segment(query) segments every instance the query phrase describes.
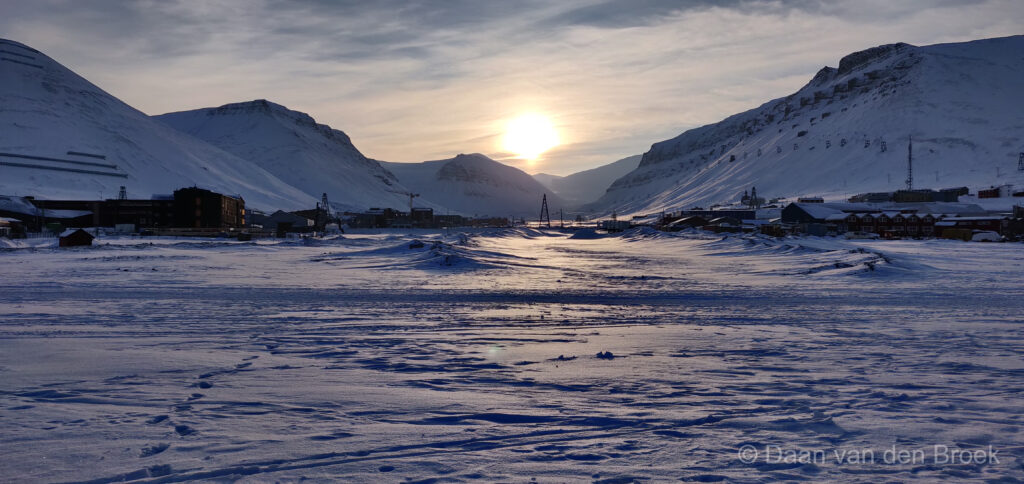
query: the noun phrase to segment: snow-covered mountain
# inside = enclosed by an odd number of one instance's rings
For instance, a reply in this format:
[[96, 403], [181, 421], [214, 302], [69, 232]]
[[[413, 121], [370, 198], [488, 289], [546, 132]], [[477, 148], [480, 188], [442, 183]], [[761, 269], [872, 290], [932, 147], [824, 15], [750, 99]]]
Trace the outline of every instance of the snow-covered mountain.
[[495, 161], [481, 154], [461, 154], [451, 159], [413, 163], [381, 163], [389, 170], [395, 174], [402, 183], [426, 199], [438, 203], [456, 213], [468, 216], [520, 217], [535, 218], [539, 215], [543, 194], [547, 194], [550, 214], [567, 205], [529, 175], [518, 169]]
[[587, 208], [623, 214], [649, 212], [738, 200], [744, 191], [756, 185], [759, 194], [770, 197], [819, 196], [839, 199], [858, 192], [901, 189], [906, 185], [908, 141], [913, 138], [914, 188], [967, 186], [973, 189], [1008, 183], [1024, 184], [1024, 172], [1017, 172], [1018, 157], [1024, 148], [1024, 35], [976, 41], [918, 47], [906, 44], [883, 45], [842, 57], [837, 68], [824, 67], [800, 91], [716, 123], [687, 131], [676, 138], [656, 143], [645, 153], [637, 169], [613, 183], [606, 194]]
[[641, 155], [634, 155], [606, 165], [565, 176], [552, 175], [541, 173], [532, 175], [536, 180], [566, 201], [568, 205], [577, 206], [595, 201], [602, 196], [613, 182], [636, 169], [641, 159]]
[[113, 198], [124, 185], [130, 197], [147, 198], [155, 194], [169, 194], [178, 188], [195, 185], [228, 194], [241, 194], [249, 206], [292, 209], [313, 207], [316, 199], [247, 161], [157, 121], [117, 99], [40, 52], [20, 43], [0, 39], [0, 194], [31, 195], [41, 198]]
[[289, 184], [311, 195], [317, 196], [326, 192], [332, 205], [347, 210], [364, 210], [370, 207], [385, 207], [400, 208], [408, 205], [407, 189], [400, 184], [392, 173], [358, 151], [346, 134], [327, 125], [319, 124], [308, 115], [265, 100], [256, 100], [210, 108], [164, 114], [154, 117], [174, 128], [208, 142], [224, 150], [254, 163]]

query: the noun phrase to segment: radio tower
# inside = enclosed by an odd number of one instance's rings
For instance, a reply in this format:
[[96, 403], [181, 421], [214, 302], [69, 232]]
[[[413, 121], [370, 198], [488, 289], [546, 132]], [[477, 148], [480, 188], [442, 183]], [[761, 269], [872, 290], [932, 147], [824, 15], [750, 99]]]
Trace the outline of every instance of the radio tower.
[[539, 221], [539, 224], [541, 225], [546, 224], [549, 229], [551, 225], [549, 213], [548, 206], [546, 199], [546, 194], [544, 194], [542, 200], [542, 204]]
[[912, 136], [908, 142], [908, 160], [906, 185], [908, 191], [913, 191], [913, 181], [912, 158]]

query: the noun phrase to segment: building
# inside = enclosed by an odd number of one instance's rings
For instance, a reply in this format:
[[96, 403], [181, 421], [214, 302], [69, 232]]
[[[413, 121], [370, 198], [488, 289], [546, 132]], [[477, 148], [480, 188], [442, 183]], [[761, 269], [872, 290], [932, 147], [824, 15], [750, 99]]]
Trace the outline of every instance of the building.
[[91, 226], [92, 212], [88, 210], [47, 208], [41, 208], [35, 204], [41, 202], [29, 197], [0, 196], [0, 216], [19, 220], [26, 231], [39, 232], [45, 230], [53, 230], [59, 233], [65, 226]]
[[856, 195], [849, 198], [848, 201], [852, 203], [883, 203], [892, 201], [893, 194], [890, 192], [874, 192], [870, 193], [865, 193]]
[[884, 203], [888, 202], [905, 203], [958, 202], [960, 196], [968, 195], [969, 190], [965, 187], [957, 187], [955, 188], [947, 188], [939, 190], [929, 189], [901, 190], [893, 192], [880, 192], [866, 193], [853, 196], [848, 201], [852, 203]]
[[742, 220], [728, 216], [721, 216], [710, 220], [701, 229], [717, 233], [738, 232], [742, 232]]
[[259, 218], [253, 218], [252, 222], [260, 225], [267, 230], [275, 231], [279, 237], [284, 237], [287, 232], [304, 233], [314, 231], [316, 228], [315, 220], [306, 217], [295, 213], [279, 210], [268, 216], [262, 216]]
[[83, 229], [77, 228], [79, 229], [68, 229], [59, 235], [59, 247], [91, 246], [94, 236]]
[[686, 216], [669, 222], [665, 225], [665, 229], [671, 231], [678, 231], [687, 228], [702, 227], [708, 224], [708, 219], [704, 217], [696, 215], [692, 215], [690, 216]]
[[[811, 231], [817, 234], [823, 232], [866, 232], [894, 238], [908, 236], [940, 236], [944, 227], [962, 227], [974, 230], [991, 230], [1002, 234], [1009, 224], [1001, 222], [1010, 218], [1002, 215], [994, 215], [973, 204], [930, 202], [931, 203], [873, 204], [843, 203], [805, 204], [793, 203], [783, 209], [782, 222], [794, 227], [795, 231], [807, 233]], [[939, 225], [939, 221], [953, 221], [952, 225], [945, 223]]]
[[240, 228], [245, 226], [245, 215], [244, 200], [240, 197], [234, 197], [195, 187], [179, 189], [174, 192], [174, 225], [183, 228]]
[[25, 227], [19, 219], [6, 217], [0, 217], [0, 237], [13, 238], [25, 238]]
[[935, 223], [936, 228], [941, 230], [952, 229], [966, 230], [969, 234], [978, 231], [988, 231], [995, 232], [1002, 235], [1007, 232], [1011, 218], [1007, 216], [992, 215], [992, 216], [960, 217], [947, 218]]
[[622, 220], [603, 220], [600, 227], [608, 232], [621, 232], [629, 229], [631, 224], [630, 221]]
[[440, 227], [454, 227], [463, 226], [467, 224], [465, 217], [458, 215], [435, 215], [434, 218], [435, 223]]
[[49, 200], [31, 199], [31, 203], [48, 219], [54, 219], [56, 215], [65, 214], [69, 212], [80, 214], [66, 221], [63, 225], [101, 227], [110, 227], [130, 225], [137, 227], [170, 227], [174, 224], [175, 207], [173, 199], [137, 199], [133, 200], [121, 199], [93, 200]]
[[434, 214], [432, 208], [427, 208], [415, 207], [411, 209], [410, 217], [413, 227], [430, 227], [434, 226]]

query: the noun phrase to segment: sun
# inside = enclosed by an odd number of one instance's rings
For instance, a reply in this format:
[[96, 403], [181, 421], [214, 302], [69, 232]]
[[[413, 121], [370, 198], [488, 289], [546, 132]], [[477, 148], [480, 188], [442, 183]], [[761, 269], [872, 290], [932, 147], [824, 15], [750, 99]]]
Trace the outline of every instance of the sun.
[[509, 121], [506, 128], [503, 143], [504, 150], [515, 154], [519, 157], [529, 160], [535, 159], [540, 155], [559, 144], [558, 134], [548, 117], [534, 113], [525, 113]]

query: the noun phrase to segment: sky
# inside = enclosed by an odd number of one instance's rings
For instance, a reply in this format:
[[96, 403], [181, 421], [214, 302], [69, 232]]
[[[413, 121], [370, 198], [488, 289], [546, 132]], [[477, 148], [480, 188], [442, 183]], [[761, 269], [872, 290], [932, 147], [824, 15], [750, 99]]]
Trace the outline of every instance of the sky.
[[[159, 114], [264, 98], [306, 113], [323, 123], [346, 132], [364, 155], [384, 161], [417, 162], [479, 152], [532, 173], [569, 174], [645, 152], [652, 144], [797, 91], [824, 65], [836, 66], [843, 55], [893, 41], [922, 45], [1024, 34], [1024, 2], [1017, 0], [770, 0], [562, 0], [558, 1], [422, 0], [262, 0], [212, 1], [0, 0], [0, 36], [31, 45], [146, 114]], [[534, 160], [522, 160], [505, 151], [501, 142], [507, 123], [525, 112], [546, 116], [558, 131], [559, 145]]]

